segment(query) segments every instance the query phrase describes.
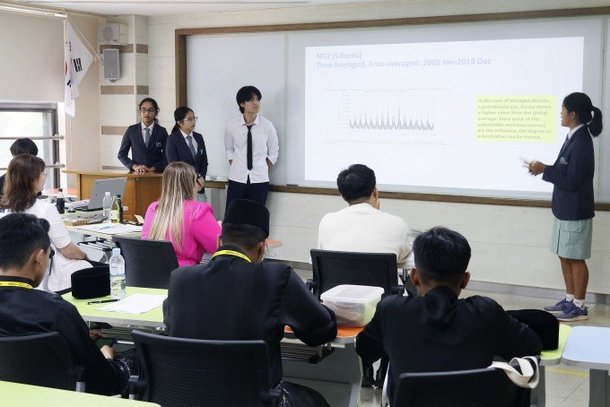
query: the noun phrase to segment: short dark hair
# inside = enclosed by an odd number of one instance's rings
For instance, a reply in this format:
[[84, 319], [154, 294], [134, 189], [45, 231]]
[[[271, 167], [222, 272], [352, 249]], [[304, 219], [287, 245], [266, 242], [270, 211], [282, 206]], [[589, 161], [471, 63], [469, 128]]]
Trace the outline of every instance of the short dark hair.
[[466, 271], [471, 255], [471, 249], [468, 242], [464, 236], [457, 232], [443, 227], [435, 227], [427, 231], [420, 233], [416, 238], [413, 245], [415, 267], [423, 281], [433, 280], [439, 282], [446, 282], [453, 285], [459, 282]]
[[40, 219], [33, 215], [24, 213], [12, 213], [0, 218], [0, 269], [6, 270], [15, 267], [19, 268], [24, 266], [33, 252], [39, 249], [48, 250], [50, 246], [50, 241], [48, 233], [50, 227], [48, 221], [44, 219]]
[[245, 102], [250, 101], [256, 96], [260, 102], [261, 98], [262, 100], [262, 95], [260, 91], [254, 86], [248, 85], [250, 86], [245, 86], [239, 89], [236, 96], [236, 100], [240, 111], [243, 115], [244, 109], [240, 104]]
[[361, 164], [353, 164], [346, 169], [340, 172], [337, 178], [337, 186], [344, 200], [351, 203], [353, 201], [357, 199], [370, 197], [376, 186], [376, 179], [374, 171], [365, 165]]
[[10, 151], [13, 156], [24, 154], [28, 154], [30, 155], [37, 156], [38, 152], [38, 148], [36, 144], [32, 140], [28, 138], [18, 138], [10, 147]]
[[260, 243], [265, 241], [267, 236], [266, 232], [261, 227], [245, 224], [233, 224], [223, 223], [222, 228], [222, 233], [221, 237], [223, 245], [234, 245], [246, 250], [254, 250]]

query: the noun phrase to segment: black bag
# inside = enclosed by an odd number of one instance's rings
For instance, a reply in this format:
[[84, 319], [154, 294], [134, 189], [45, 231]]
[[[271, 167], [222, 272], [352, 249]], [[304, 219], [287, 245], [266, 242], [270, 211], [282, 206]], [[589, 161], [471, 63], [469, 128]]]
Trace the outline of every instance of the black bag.
[[72, 292], [73, 297], [79, 299], [87, 299], [108, 296], [110, 293], [110, 281], [109, 266], [105, 265], [79, 270], [71, 274]]
[[541, 340], [543, 350], [557, 350], [559, 343], [559, 322], [555, 316], [543, 310], [531, 309], [526, 309], [522, 310], [512, 310], [506, 311], [514, 318], [525, 324], [537, 334]]

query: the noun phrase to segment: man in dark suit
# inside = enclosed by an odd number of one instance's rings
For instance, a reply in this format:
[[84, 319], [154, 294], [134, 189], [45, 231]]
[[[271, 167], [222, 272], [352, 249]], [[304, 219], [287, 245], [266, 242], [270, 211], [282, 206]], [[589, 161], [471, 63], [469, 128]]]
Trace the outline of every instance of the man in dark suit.
[[282, 368], [280, 342], [284, 334], [284, 325], [290, 326], [297, 337], [310, 346], [320, 345], [333, 339], [336, 335], [336, 321], [334, 313], [318, 302], [295, 272], [287, 265], [277, 262], [262, 262], [269, 228], [269, 211], [260, 203], [248, 200], [233, 200], [227, 209], [222, 226], [221, 246], [208, 264], [180, 268], [172, 272], [167, 300], [164, 306], [164, 319], [169, 335], [186, 338], [230, 340], [265, 340], [268, 348], [271, 384], [282, 391], [285, 403], [281, 406], [327, 406], [322, 396], [311, 389], [282, 381]]
[[[123, 137], [118, 154], [118, 158], [124, 166], [135, 173], [158, 172], [163, 172], [167, 163], [165, 153], [168, 134], [166, 129], [158, 124], [156, 117], [158, 113], [159, 109], [155, 100], [151, 98], [144, 98], [139, 105], [140, 110], [141, 122], [128, 127]], [[132, 157], [131, 159], [127, 156], [131, 148]]]
[[541, 340], [534, 331], [511, 316], [498, 304], [490, 298], [479, 296], [458, 299], [460, 292], [467, 284], [471, 275], [466, 271], [470, 258], [470, 247], [466, 239], [459, 233], [442, 227], [436, 227], [419, 235], [413, 245], [415, 266], [411, 272], [411, 279], [418, 288], [418, 297], [388, 296], [379, 303], [373, 319], [357, 337], [356, 350], [364, 361], [373, 362], [385, 354], [389, 356], [390, 368], [388, 386], [388, 394], [391, 400], [400, 374], [408, 372], [435, 372], [483, 368], [489, 366], [496, 355], [508, 360], [514, 357], [539, 354], [542, 348]]

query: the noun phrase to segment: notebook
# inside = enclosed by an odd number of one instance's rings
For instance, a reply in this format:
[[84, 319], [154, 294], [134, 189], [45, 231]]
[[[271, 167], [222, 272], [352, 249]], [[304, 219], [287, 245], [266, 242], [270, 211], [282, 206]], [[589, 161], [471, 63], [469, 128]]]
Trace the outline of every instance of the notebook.
[[128, 178], [111, 178], [107, 179], [99, 179], [95, 181], [92, 191], [90, 199], [88, 200], [74, 202], [72, 206], [75, 210], [82, 211], [93, 211], [102, 209], [102, 205], [105, 192], [109, 192], [112, 197], [116, 195], [123, 195], [127, 179]]

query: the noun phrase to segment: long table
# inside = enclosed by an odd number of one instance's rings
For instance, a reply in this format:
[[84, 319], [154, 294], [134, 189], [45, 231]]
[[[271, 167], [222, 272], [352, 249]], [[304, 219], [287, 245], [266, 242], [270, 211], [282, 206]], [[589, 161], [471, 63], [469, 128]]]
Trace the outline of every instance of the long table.
[[142, 407], [151, 407], [160, 405], [154, 403], [99, 395], [52, 388], [4, 381], [0, 381], [0, 392], [3, 406], [18, 407], [27, 407], [47, 405], [54, 405], [64, 407]]
[[[336, 339], [327, 345], [327, 355], [315, 364], [289, 358], [283, 358], [283, 371], [285, 380], [304, 385], [319, 391], [333, 407], [349, 406], [354, 407], [359, 404], [362, 375], [361, 361], [355, 350], [355, 338], [362, 328], [350, 328], [340, 327]], [[159, 331], [164, 331], [162, 308], [158, 307], [148, 312], [136, 315], [98, 310], [106, 304], [87, 304], [88, 300], [75, 300], [69, 292], [62, 297], [75, 305], [86, 322], [101, 322], [128, 329], [141, 329]], [[545, 374], [544, 367], [559, 364], [571, 330], [571, 326], [560, 324], [559, 349], [552, 351], [541, 352], [540, 387], [533, 392], [532, 405], [545, 407]], [[133, 287], [127, 287], [127, 296], [138, 293], [147, 294], [166, 295], [168, 290]], [[290, 329], [286, 329], [284, 342], [288, 344], [306, 346], [296, 339]], [[608, 339], [604, 344], [610, 343], [610, 328], [600, 328], [607, 330]], [[610, 369], [610, 349], [607, 362], [606, 369]], [[610, 404], [590, 404], [594, 406], [610, 406]]]

